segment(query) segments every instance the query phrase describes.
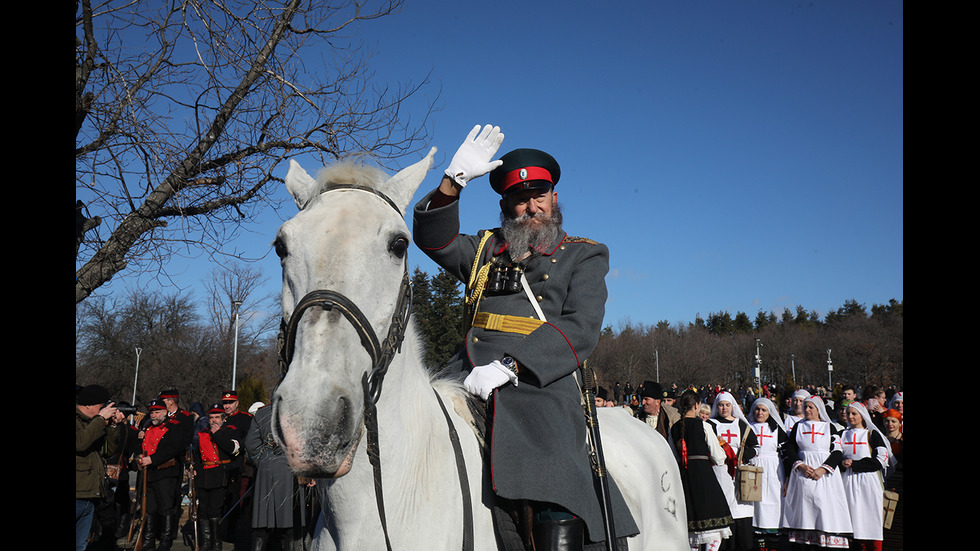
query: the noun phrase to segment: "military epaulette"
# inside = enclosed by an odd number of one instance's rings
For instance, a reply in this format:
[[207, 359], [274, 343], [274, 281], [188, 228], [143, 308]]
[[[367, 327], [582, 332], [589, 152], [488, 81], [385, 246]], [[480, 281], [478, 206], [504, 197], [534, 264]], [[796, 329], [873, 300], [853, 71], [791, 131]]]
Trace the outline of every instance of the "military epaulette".
[[589, 238], [581, 237], [567, 236], [563, 242], [570, 243], [584, 243], [594, 245], [598, 245], [598, 242]]

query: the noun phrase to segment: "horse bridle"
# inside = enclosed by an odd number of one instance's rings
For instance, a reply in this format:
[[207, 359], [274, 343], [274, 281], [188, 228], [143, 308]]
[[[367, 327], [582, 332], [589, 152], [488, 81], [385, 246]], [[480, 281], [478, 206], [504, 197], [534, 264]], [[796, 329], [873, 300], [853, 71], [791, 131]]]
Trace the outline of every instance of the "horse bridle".
[[[362, 345], [370, 356], [372, 368], [363, 378], [365, 428], [367, 435], [367, 454], [373, 466], [376, 499], [387, 549], [391, 550], [383, 499], [376, 406], [381, 393], [384, 378], [395, 355], [400, 351], [406, 332], [411, 310], [412, 288], [408, 271], [407, 253], [397, 302], [385, 340], [379, 341], [372, 325], [360, 309], [352, 301], [342, 294], [331, 290], [313, 290], [301, 299], [287, 320], [282, 318], [279, 338], [279, 359], [281, 379], [285, 377], [294, 353], [297, 328], [304, 312], [313, 307], [320, 307], [328, 311], [339, 311], [348, 321], [358, 334]], [[434, 392], [449, 426], [449, 432], [456, 459], [464, 507], [463, 549], [470, 551], [473, 547], [473, 524], [467, 477], [458, 436], [440, 395]], [[403, 213], [391, 199], [381, 192], [369, 187], [354, 185], [334, 185], [324, 189], [323, 193], [336, 190], [351, 189], [369, 192], [381, 198], [403, 218]]]
[[[407, 254], [396, 307], [392, 315], [387, 335], [383, 342], [379, 340], [371, 324], [357, 306], [343, 294], [330, 290], [315, 290], [310, 292], [300, 300], [288, 320], [284, 318], [281, 323], [281, 340], [279, 358], [281, 377], [284, 378], [291, 362], [295, 347], [297, 328], [304, 312], [313, 307], [320, 307], [328, 311], [339, 311], [349, 322], [358, 334], [362, 345], [370, 356], [372, 371], [364, 377], [365, 399], [375, 405], [380, 397], [383, 381], [389, 366], [395, 355], [399, 352], [404, 339], [410, 314], [412, 298], [412, 289], [408, 272]], [[401, 212], [392, 200], [382, 193], [371, 188], [354, 185], [335, 185], [325, 189], [324, 192], [345, 189], [355, 189], [371, 193], [381, 198], [403, 217]]]

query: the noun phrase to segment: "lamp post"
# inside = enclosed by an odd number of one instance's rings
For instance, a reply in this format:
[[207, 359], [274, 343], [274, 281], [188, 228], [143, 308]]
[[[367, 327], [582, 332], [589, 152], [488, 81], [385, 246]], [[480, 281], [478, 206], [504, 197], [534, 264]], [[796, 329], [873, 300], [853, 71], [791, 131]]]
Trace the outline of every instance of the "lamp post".
[[236, 390], [237, 353], [239, 329], [240, 307], [243, 301], [237, 300], [233, 300], [232, 303], [234, 319], [235, 319], [235, 331], [233, 355], [233, 368], [231, 384], [231, 389]]
[[140, 356], [142, 349], [138, 347], [135, 348], [136, 354], [136, 371], [134, 379], [134, 386], [133, 395], [131, 403], [132, 405], [136, 405], [136, 397], [138, 377], [139, 365]]
[[827, 360], [828, 382], [828, 388], [832, 389], [833, 387], [832, 382], [832, 378], [833, 366], [831, 358], [831, 349], [827, 349]]
[[761, 358], [760, 351], [761, 343], [760, 338], [755, 338], [756, 350], [754, 359], [754, 363], [753, 374], [755, 381], [755, 385], [761, 396]]
[[791, 369], [793, 385], [796, 386], [795, 371], [795, 354], [791, 354]]

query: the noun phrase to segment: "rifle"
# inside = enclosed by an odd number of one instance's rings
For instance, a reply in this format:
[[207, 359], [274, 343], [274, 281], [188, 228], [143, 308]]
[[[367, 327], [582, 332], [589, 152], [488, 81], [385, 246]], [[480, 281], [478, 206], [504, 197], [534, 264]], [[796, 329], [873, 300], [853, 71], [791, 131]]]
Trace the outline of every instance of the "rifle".
[[[147, 469], [140, 464], [139, 471], [142, 476], [140, 526], [136, 538], [137, 538], [134, 547], [134, 551], [141, 551], [143, 541], [146, 522], [147, 510]], [[127, 542], [131, 541], [131, 530], [130, 533], [127, 537]]]
[[188, 474], [189, 480], [188, 495], [190, 503], [189, 516], [189, 520], [192, 524], [193, 530], [193, 547], [194, 551], [199, 551], [198, 519], [197, 500], [194, 476], [194, 464], [192, 455], [189, 449], [187, 453]]
[[588, 369], [585, 362], [581, 365], [588, 435], [592, 445], [591, 457], [598, 486], [597, 490], [600, 508], [602, 513], [606, 538], [606, 547], [608, 551], [614, 551], [616, 544], [616, 537], [607, 475], [601, 443], [598, 420], [593, 389], [596, 385], [594, 371]]

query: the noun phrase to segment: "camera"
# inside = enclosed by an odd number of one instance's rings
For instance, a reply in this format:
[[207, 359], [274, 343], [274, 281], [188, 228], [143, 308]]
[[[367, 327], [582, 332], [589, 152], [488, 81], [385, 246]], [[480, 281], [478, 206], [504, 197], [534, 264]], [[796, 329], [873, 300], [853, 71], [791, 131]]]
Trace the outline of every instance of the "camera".
[[124, 402], [110, 402], [118, 411], [127, 416], [131, 415], [135, 415], [138, 411], [137, 406], [130, 405]]

